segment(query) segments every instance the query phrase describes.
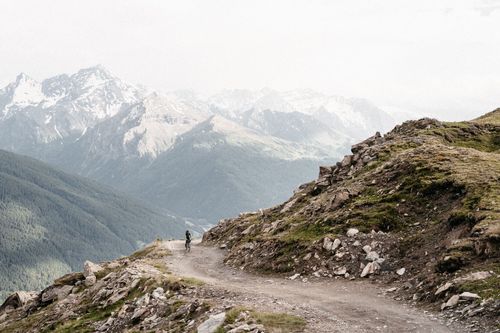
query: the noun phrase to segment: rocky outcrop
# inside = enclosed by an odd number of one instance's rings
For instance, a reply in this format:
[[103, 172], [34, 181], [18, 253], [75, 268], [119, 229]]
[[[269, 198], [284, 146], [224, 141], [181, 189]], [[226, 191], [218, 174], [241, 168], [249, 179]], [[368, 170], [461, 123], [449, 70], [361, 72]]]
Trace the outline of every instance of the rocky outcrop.
[[[431, 119], [405, 122], [383, 136], [379, 133], [352, 147], [351, 153], [334, 165], [320, 167], [318, 179], [298, 187], [289, 200], [281, 205], [224, 221], [205, 233], [204, 243], [224, 245], [226, 250], [225, 263], [235, 267], [263, 272], [275, 272], [302, 278], [362, 279], [377, 280], [398, 285], [394, 297], [414, 302], [431, 303], [437, 311], [447, 296], [446, 302], [455, 294], [478, 291], [484, 303], [490, 294], [494, 301], [485, 303], [489, 310], [470, 312], [477, 316], [492, 314], [499, 294], [490, 292], [500, 285], [500, 211], [497, 206], [500, 201], [500, 122], [500, 109], [487, 116], [472, 122], [446, 123]], [[445, 312], [460, 308], [471, 300], [459, 299], [457, 306], [445, 306]], [[483, 280], [460, 280], [461, 276], [482, 276]]]
[[[17, 292], [10, 296], [0, 308], [0, 332], [18, 333], [55, 331], [74, 332], [144, 332], [214, 332], [224, 325], [226, 332], [267, 332], [266, 326], [256, 325], [256, 321], [250, 317], [229, 323], [225, 323], [225, 311], [235, 311], [220, 298], [221, 291], [203, 286], [200, 282], [181, 278], [170, 274], [165, 264], [165, 257], [170, 255], [161, 242], [157, 242], [134, 254], [130, 257], [100, 264], [85, 262], [84, 272], [70, 273], [60, 278], [41, 292]], [[93, 280], [90, 284], [89, 278]]]

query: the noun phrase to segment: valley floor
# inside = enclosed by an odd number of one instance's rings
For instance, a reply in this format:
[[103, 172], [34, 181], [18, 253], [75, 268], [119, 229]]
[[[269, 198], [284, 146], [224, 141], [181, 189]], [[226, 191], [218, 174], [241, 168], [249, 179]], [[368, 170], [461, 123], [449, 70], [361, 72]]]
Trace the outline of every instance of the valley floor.
[[195, 278], [204, 281], [213, 291], [216, 296], [219, 292], [222, 301], [228, 306], [241, 305], [267, 311], [278, 311], [298, 315], [307, 321], [307, 332], [389, 332], [462, 332], [460, 327], [445, 322], [436, 314], [427, 312], [414, 308], [385, 296], [383, 288], [365, 281], [326, 280], [322, 279], [302, 281], [301, 279], [292, 280], [276, 276], [257, 276], [225, 266], [222, 261], [224, 253], [222, 250], [204, 246], [195, 243], [190, 253], [184, 253], [184, 243], [180, 241], [169, 241], [162, 244], [173, 253], [167, 257], [167, 266], [177, 275]]

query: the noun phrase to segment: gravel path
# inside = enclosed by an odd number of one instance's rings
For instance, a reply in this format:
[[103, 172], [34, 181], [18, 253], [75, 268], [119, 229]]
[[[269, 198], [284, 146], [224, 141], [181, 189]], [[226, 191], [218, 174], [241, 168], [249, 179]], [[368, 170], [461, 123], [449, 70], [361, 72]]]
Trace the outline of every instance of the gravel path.
[[426, 313], [384, 296], [380, 288], [365, 281], [319, 280], [303, 282], [299, 280], [293, 281], [279, 277], [270, 277], [254, 275], [225, 266], [222, 262], [224, 251], [194, 243], [190, 253], [184, 253], [184, 241], [170, 241], [163, 243], [174, 254], [168, 257], [167, 262], [170, 269], [177, 275], [196, 278], [205, 282], [216, 294], [219, 289], [222, 298], [229, 296], [229, 304], [243, 304], [265, 310], [281, 311], [296, 314], [306, 319], [308, 323], [307, 332], [341, 332], [345, 333], [368, 332], [462, 332], [458, 327], [446, 327], [435, 315]]

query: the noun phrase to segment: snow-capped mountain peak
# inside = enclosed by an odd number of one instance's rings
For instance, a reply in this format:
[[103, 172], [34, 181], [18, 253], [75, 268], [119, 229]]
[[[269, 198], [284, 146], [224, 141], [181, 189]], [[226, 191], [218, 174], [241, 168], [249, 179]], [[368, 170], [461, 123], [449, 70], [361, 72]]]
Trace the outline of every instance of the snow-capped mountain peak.
[[6, 115], [9, 111], [11, 109], [15, 106], [22, 107], [39, 104], [45, 97], [43, 93], [41, 84], [24, 73], [21, 73], [17, 76], [15, 81], [11, 83], [0, 91], [0, 107], [3, 106], [3, 114]]
[[121, 125], [128, 129], [123, 135], [123, 142], [124, 146], [135, 144], [139, 156], [148, 156], [154, 158], [159, 154], [169, 149], [180, 135], [188, 131], [202, 121], [207, 118], [206, 114], [187, 105], [172, 95], [165, 95], [154, 92], [130, 109], [127, 116], [121, 120]]

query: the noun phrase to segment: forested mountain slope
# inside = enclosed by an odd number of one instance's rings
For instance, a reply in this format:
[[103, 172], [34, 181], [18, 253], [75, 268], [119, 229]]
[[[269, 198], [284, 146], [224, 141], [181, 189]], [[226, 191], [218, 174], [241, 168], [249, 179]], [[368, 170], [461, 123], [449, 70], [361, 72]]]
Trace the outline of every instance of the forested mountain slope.
[[151, 209], [131, 199], [115, 193], [93, 182], [61, 172], [33, 159], [0, 150], [0, 298], [4, 297], [6, 292], [22, 289], [39, 289], [51, 282], [53, 278], [78, 267], [85, 259], [102, 260], [109, 259], [128, 254], [140, 246], [158, 236], [180, 236], [185, 227], [185, 221]]

